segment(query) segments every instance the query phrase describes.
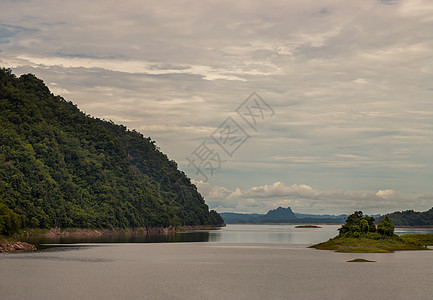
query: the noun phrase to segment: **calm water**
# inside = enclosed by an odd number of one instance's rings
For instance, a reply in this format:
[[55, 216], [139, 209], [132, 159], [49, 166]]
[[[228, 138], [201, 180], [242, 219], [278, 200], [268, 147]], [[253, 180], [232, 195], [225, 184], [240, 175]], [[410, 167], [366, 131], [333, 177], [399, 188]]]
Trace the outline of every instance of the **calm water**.
[[395, 228], [395, 233], [399, 235], [406, 234], [433, 234], [433, 228]]
[[209, 241], [213, 242], [232, 243], [265, 243], [288, 244], [304, 244], [309, 245], [321, 242], [337, 235], [338, 231], [339, 225], [320, 225], [321, 228], [296, 228], [296, 225], [229, 225], [217, 231], [210, 231]]
[[320, 225], [321, 228], [298, 228], [294, 225], [229, 225], [220, 229], [212, 230], [194, 231], [183, 233], [178, 233], [160, 236], [155, 235], [143, 236], [125, 236], [81, 237], [56, 237], [52, 238], [40, 237], [30, 237], [26, 241], [35, 244], [40, 248], [45, 248], [49, 245], [55, 244], [96, 243], [161, 243], [184, 242], [200, 242], [243, 243], [267, 243], [290, 244], [314, 244], [328, 239], [337, 235], [339, 226], [335, 225]]
[[[337, 235], [340, 225], [320, 225], [321, 228], [296, 228], [296, 225], [230, 225], [219, 229], [203, 231], [194, 231], [183, 233], [178, 233], [162, 236], [153, 235], [145, 236], [127, 236], [83, 237], [56, 237], [52, 238], [38, 237], [31, 237], [25, 240], [36, 245], [40, 249], [44, 249], [53, 245], [85, 243], [157, 243], [190, 242], [209, 242], [232, 243], [265, 243], [288, 244], [301, 244], [310, 245], [325, 241]], [[396, 228], [395, 232], [399, 235], [413, 233], [433, 233], [433, 228]]]
[[[310, 244], [323, 241], [336, 235], [338, 226], [327, 225], [314, 229], [303, 229], [290, 225], [230, 225], [219, 230], [184, 233], [163, 239], [133, 239], [103, 240], [77, 244], [64, 244], [33, 253], [0, 254], [0, 299], [203, 299], [364, 299], [368, 298], [383, 299], [432, 299], [433, 291], [433, 251], [410, 251], [387, 254], [362, 254], [338, 253], [307, 248]], [[353, 258], [362, 258], [377, 261], [373, 263], [346, 263]], [[414, 229], [398, 229], [399, 233], [414, 231]], [[62, 239], [64, 243], [81, 241]], [[431, 232], [431, 229], [420, 229], [424, 232]]]

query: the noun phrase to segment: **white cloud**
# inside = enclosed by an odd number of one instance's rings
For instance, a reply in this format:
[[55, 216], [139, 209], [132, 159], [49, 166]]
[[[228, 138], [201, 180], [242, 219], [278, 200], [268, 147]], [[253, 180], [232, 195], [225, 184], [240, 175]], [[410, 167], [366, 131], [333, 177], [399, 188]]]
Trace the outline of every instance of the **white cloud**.
[[192, 183], [196, 185], [199, 191], [208, 199], [223, 199], [228, 197], [234, 193], [231, 192], [225, 188], [224, 187], [212, 186], [207, 182], [201, 181], [197, 181], [193, 179], [192, 178]]
[[315, 197], [318, 193], [313, 190], [310, 186], [303, 184], [297, 185], [299, 184], [294, 184], [291, 186], [286, 186], [280, 182], [276, 182], [271, 185], [266, 185], [257, 187], [253, 187], [244, 194], [248, 197], [261, 198], [268, 198], [285, 196], [289, 196], [310, 197]]
[[[433, 164], [433, 111], [431, 106], [433, 69], [431, 58], [433, 48], [431, 3], [427, 0], [387, 1], [341, 1], [337, 0], [311, 1], [205, 1], [198, 4], [194, 1], [109, 1], [103, 5], [90, 1], [30, 0], [26, 1], [0, 1], [0, 11], [6, 12], [0, 18], [0, 65], [13, 68], [17, 74], [32, 72], [47, 82], [52, 91], [74, 102], [87, 113], [121, 123], [155, 139], [164, 152], [192, 177], [195, 173], [184, 159], [229, 116], [236, 118], [236, 108], [254, 89], [275, 109], [275, 116], [267, 120], [232, 157], [223, 157], [226, 161], [210, 180], [206, 200], [222, 208], [263, 211], [278, 204], [291, 205], [305, 212], [362, 207], [380, 210], [392, 207], [392, 201], [405, 208], [404, 195], [430, 195]], [[428, 206], [428, 200], [411, 200], [406, 205]]]
[[395, 195], [395, 191], [393, 190], [387, 189], [385, 190], [379, 190], [376, 194], [376, 196], [378, 196], [386, 199], [387, 198], [391, 197]]
[[364, 192], [348, 191], [337, 189], [318, 190], [304, 184], [295, 184], [288, 186], [281, 182], [274, 182], [273, 184], [254, 187], [244, 190], [238, 187], [233, 191], [221, 186], [213, 186], [206, 182], [201, 182], [193, 181], [197, 186], [198, 190], [202, 193], [210, 207], [220, 212], [266, 213], [269, 209], [274, 209], [280, 206], [286, 207], [290, 206], [295, 212], [303, 213], [334, 214], [351, 213], [356, 210], [362, 210], [366, 213], [372, 214], [393, 212], [393, 211], [410, 209], [415, 206], [422, 210], [428, 210], [431, 206], [431, 200], [433, 196], [427, 195], [420, 197], [409, 196], [393, 190], [386, 189], [375, 192]]
[[[18, 67], [28, 65], [35, 67], [51, 67], [60, 66], [66, 68], [98, 68], [110, 71], [136, 74], [157, 75], [180, 74], [192, 74], [201, 76], [207, 80], [215, 80], [219, 79], [230, 80], [236, 80], [245, 81], [246, 79], [230, 74], [250, 74], [250, 72], [237, 69], [219, 69], [206, 66], [193, 65], [186, 68], [180, 68], [174, 64], [170, 70], [170, 68], [160, 69], [154, 68], [155, 64], [154, 62], [131, 60], [109, 59], [79, 58], [81, 57], [43, 57], [17, 56], [17, 60], [22, 63], [15, 63], [12, 67]], [[267, 75], [265, 73], [259, 73], [255, 71], [253, 74]]]
[[418, 22], [429, 22], [433, 20], [433, 5], [431, 1], [425, 0], [406, 0], [408, 1], [403, 1], [399, 7], [399, 13], [403, 16], [414, 19]]
[[362, 78], [359, 78], [353, 81], [358, 84], [362, 84], [363, 85], [368, 83], [367, 80], [366, 80]]

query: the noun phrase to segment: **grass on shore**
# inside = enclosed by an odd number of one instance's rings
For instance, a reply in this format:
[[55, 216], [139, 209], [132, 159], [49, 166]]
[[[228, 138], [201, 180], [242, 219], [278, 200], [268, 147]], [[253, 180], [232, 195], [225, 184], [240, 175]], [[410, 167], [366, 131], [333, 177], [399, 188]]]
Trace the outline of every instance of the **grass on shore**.
[[407, 234], [399, 236], [401, 239], [406, 242], [411, 243], [422, 245], [429, 246], [433, 245], [433, 234]]
[[395, 251], [408, 250], [429, 250], [423, 240], [433, 241], [433, 236], [428, 238], [423, 235], [410, 235], [410, 237], [401, 237], [397, 236], [386, 239], [374, 239], [362, 238], [336, 237], [324, 242], [309, 247], [321, 250], [335, 250], [336, 252], [355, 253], [390, 253]]

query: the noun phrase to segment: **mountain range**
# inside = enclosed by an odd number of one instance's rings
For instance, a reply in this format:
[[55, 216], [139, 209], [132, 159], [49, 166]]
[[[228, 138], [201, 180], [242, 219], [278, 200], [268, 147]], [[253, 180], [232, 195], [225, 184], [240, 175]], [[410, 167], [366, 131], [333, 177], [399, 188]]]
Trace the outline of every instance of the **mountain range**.
[[347, 216], [343, 214], [341, 215], [325, 215], [303, 214], [294, 213], [290, 207], [285, 208], [281, 207], [268, 211], [266, 214], [260, 214], [252, 213], [254, 214], [231, 213], [220, 213], [226, 224], [243, 223], [323, 223], [342, 224]]

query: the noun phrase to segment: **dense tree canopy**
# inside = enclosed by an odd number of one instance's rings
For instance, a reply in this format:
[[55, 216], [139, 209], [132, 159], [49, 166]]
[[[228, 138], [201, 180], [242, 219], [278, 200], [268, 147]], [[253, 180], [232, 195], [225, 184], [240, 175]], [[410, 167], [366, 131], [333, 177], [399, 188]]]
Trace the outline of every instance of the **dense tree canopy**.
[[388, 216], [385, 216], [385, 217], [379, 224], [377, 228], [377, 232], [380, 234], [387, 236], [392, 236], [394, 232], [394, 226], [391, 220]]
[[368, 216], [364, 216], [363, 211], [357, 211], [347, 217], [345, 223], [339, 229], [339, 236], [343, 237], [359, 237], [376, 238], [389, 237], [393, 236], [394, 232], [394, 226], [389, 218], [385, 217], [379, 224], [376, 229], [376, 225], [374, 224], [375, 218]]
[[[392, 213], [387, 215], [392, 221], [395, 225], [402, 226], [433, 226], [433, 207], [429, 210], [424, 212], [416, 212], [413, 210], [409, 210], [401, 212], [400, 211]], [[382, 220], [384, 217], [378, 219]]]
[[18, 78], [8, 69], [0, 69], [0, 218], [0, 222], [4, 223], [8, 216], [16, 216], [23, 227], [38, 227], [42, 228], [59, 227], [122, 227], [223, 224], [223, 219], [215, 212], [209, 210], [202, 197], [186, 175], [177, 169], [177, 164], [160, 151], [152, 140], [135, 131], [129, 131], [126, 127], [85, 115], [75, 105], [59, 96], [54, 96], [41, 80], [30, 74]]
[[19, 215], [15, 213], [4, 204], [0, 202], [0, 235], [11, 235], [17, 231], [20, 227], [21, 223]]

